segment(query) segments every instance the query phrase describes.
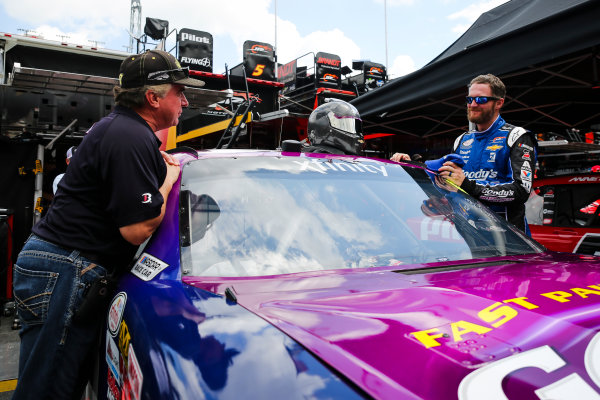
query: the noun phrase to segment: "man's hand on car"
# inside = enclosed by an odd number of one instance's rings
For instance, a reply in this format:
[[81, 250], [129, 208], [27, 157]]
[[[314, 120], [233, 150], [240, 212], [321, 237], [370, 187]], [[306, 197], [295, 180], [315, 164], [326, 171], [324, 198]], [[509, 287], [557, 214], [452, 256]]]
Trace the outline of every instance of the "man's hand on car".
[[452, 162], [448, 161], [443, 164], [443, 166], [439, 168], [439, 176], [447, 179], [451, 181], [455, 184], [460, 187], [463, 182], [465, 178], [463, 169], [458, 166]]
[[396, 153], [391, 157], [391, 161], [399, 162], [402, 161], [411, 161], [411, 159], [409, 155], [405, 153]]

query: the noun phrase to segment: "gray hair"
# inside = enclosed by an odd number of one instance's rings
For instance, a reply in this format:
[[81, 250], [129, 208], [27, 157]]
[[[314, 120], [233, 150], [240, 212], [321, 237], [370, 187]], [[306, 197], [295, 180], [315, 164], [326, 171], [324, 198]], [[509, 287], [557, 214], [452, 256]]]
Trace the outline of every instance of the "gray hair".
[[137, 88], [131, 88], [125, 89], [119, 86], [113, 87], [113, 92], [116, 105], [118, 105], [130, 108], [140, 108], [145, 106], [145, 95], [149, 90], [157, 93], [160, 98], [164, 98], [173, 85], [169, 84], [161, 84], [159, 85], [147, 85]]

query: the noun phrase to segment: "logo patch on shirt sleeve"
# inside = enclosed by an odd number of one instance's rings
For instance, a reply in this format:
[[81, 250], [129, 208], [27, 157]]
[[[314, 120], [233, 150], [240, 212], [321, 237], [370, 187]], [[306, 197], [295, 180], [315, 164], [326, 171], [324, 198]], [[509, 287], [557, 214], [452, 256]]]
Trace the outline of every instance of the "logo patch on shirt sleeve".
[[465, 140], [461, 145], [461, 147], [469, 147], [473, 144], [474, 140], [472, 137], [471, 139]]
[[530, 146], [523, 143], [519, 143], [519, 145], [518, 146], [523, 148], [524, 149], [531, 151], [535, 150], [534, 149], [534, 148]]
[[152, 195], [149, 193], [146, 193], [142, 194], [142, 202], [143, 204], [147, 204], [152, 202]]
[[145, 281], [149, 281], [153, 279], [156, 275], [168, 267], [168, 264], [146, 253], [142, 253], [142, 254], [134, 266], [131, 271], [134, 275]]

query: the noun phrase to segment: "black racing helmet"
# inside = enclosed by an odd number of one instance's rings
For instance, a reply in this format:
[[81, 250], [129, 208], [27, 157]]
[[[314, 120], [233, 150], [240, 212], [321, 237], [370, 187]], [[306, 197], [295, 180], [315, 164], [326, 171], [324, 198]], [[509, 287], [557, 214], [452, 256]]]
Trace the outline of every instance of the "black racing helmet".
[[360, 116], [356, 108], [343, 100], [331, 99], [330, 101], [323, 104], [314, 109], [310, 115], [308, 121], [308, 137], [312, 146], [327, 145], [341, 150], [346, 154], [361, 154], [364, 145], [364, 141]]

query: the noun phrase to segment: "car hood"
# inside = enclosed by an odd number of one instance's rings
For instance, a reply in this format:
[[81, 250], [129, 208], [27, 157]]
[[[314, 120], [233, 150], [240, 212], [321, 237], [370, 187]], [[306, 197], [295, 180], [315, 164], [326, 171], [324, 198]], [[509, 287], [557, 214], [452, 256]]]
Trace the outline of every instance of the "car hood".
[[[462, 264], [452, 263], [404, 267], [326, 271], [261, 278], [183, 278], [189, 284], [219, 293], [230, 287], [239, 304], [268, 321], [302, 344], [329, 365], [369, 394], [377, 398], [439, 398], [458, 391], [462, 380], [475, 370], [511, 356], [544, 347], [560, 356], [567, 363], [557, 372], [545, 373], [536, 368], [523, 369], [498, 387], [508, 394], [513, 390], [516, 398], [574, 372], [592, 386], [594, 377], [584, 359], [600, 327], [600, 260], [584, 256], [549, 254], [515, 257]], [[594, 354], [600, 355], [599, 346]], [[600, 365], [592, 368], [599, 372]]]

